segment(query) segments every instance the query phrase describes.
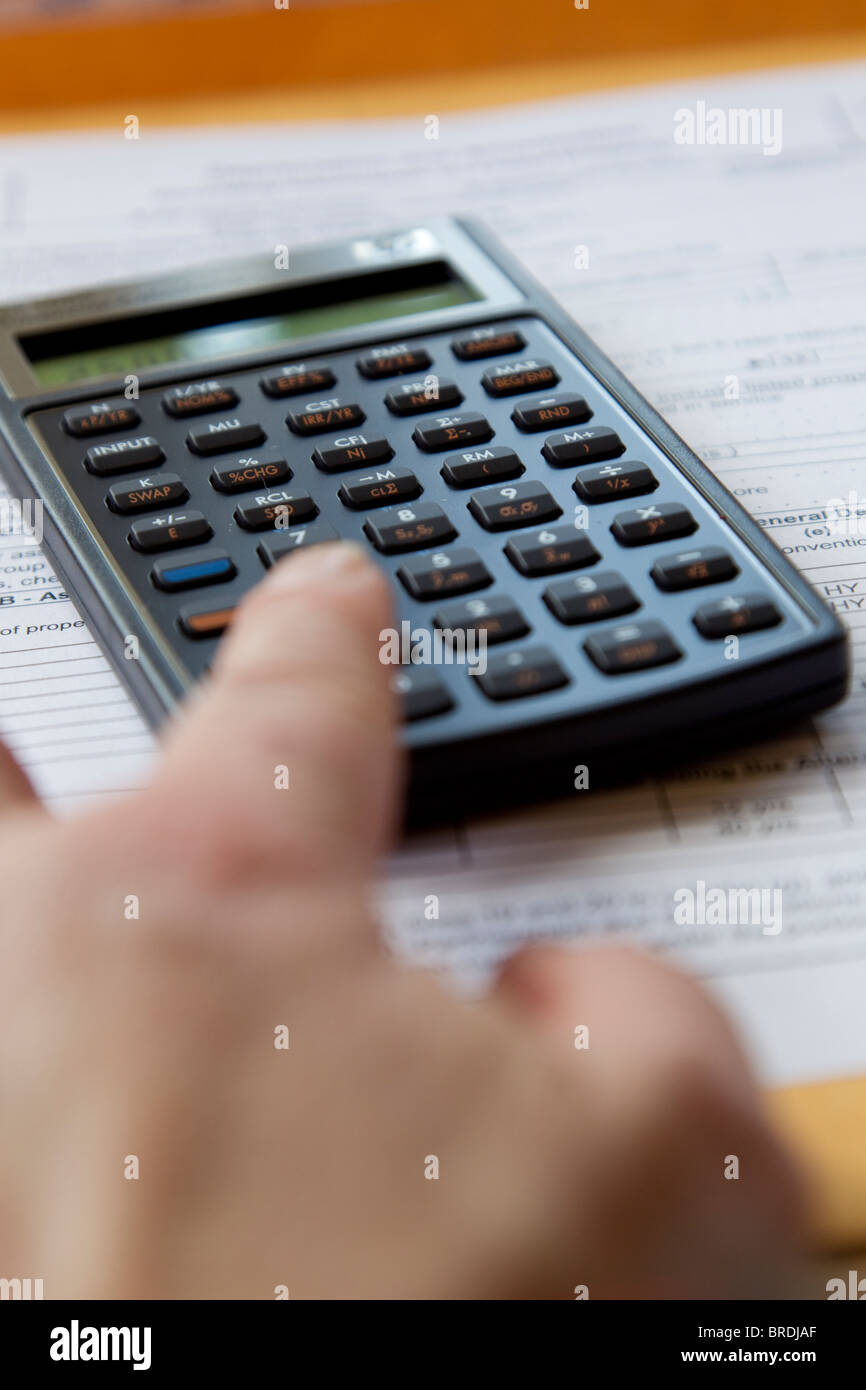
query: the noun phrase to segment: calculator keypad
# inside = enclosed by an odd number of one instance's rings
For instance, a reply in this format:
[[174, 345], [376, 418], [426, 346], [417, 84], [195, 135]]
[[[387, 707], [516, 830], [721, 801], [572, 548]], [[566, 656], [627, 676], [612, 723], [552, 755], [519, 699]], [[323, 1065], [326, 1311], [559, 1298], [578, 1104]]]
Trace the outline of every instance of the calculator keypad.
[[528, 315], [497, 322], [221, 372], [218, 377], [142, 387], [134, 404], [119, 397], [36, 410], [29, 418], [105, 544], [193, 675], [204, 672], [243, 595], [275, 563], [299, 550], [345, 536], [367, 546], [394, 581], [397, 620], [444, 642], [483, 637], [488, 649], [484, 669], [455, 659], [395, 671], [410, 743], [496, 732], [529, 718], [558, 718], [730, 671], [723, 638], [783, 645], [795, 620], [771, 577], [662, 451], [542, 321]]

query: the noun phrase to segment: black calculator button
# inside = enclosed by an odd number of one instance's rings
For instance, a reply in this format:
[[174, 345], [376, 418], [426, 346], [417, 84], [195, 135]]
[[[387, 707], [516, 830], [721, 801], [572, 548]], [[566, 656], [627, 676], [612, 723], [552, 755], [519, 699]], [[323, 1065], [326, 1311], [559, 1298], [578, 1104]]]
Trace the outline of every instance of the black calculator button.
[[329, 432], [362, 424], [366, 417], [362, 407], [356, 403], [341, 402], [335, 398], [318, 402], [308, 403], [304, 410], [290, 413], [287, 417], [286, 422], [291, 430], [297, 434], [306, 436]]
[[468, 548], [456, 548], [408, 559], [398, 570], [397, 576], [412, 597], [417, 600], [426, 601], [448, 594], [466, 593], [483, 588], [492, 582], [491, 574], [475, 550]]
[[444, 632], [468, 632], [485, 633], [487, 643], [493, 644], [516, 639], [526, 634], [530, 629], [522, 611], [506, 596], [492, 596], [488, 598], [474, 598], [461, 603], [455, 603], [437, 611], [433, 618], [434, 625]]
[[394, 554], [445, 544], [456, 537], [457, 531], [440, 507], [434, 504], [424, 503], [415, 506], [395, 507], [365, 521], [363, 529], [368, 538], [381, 553]]
[[171, 388], [162, 395], [162, 406], [166, 413], [175, 418], [183, 418], [230, 409], [238, 404], [238, 396], [234, 389], [217, 381], [211, 381], [191, 383]]
[[358, 360], [356, 364], [358, 370], [365, 378], [373, 380], [382, 379], [414, 372], [422, 371], [431, 366], [431, 357], [425, 349], [414, 349], [405, 344], [394, 344], [373, 351]]
[[571, 527], [564, 527], [546, 528], [534, 533], [512, 538], [505, 547], [505, 554], [517, 570], [525, 577], [534, 577], [550, 575], [594, 564], [602, 557], [586, 535]]
[[732, 635], [764, 629], [778, 625], [783, 620], [774, 603], [763, 595], [753, 593], [742, 596], [728, 597], [705, 604], [698, 608], [694, 615], [693, 621], [699, 632], [706, 638], [722, 639]]
[[186, 442], [191, 451], [201, 456], [210, 456], [242, 449], [255, 447], [265, 441], [266, 436], [261, 426], [257, 423], [243, 424], [236, 420], [214, 422], [205, 428], [188, 432]]
[[129, 540], [135, 549], [146, 552], [167, 549], [209, 539], [212, 534], [212, 528], [202, 513], [193, 510], [181, 513], [170, 513], [141, 520], [134, 523], [129, 533]]
[[669, 633], [659, 622], [647, 621], [619, 626], [588, 639], [583, 648], [595, 664], [603, 673], [612, 675], [621, 674], [669, 663], [680, 658], [682, 653]]
[[268, 460], [240, 459], [231, 464], [214, 467], [210, 475], [210, 482], [218, 490], [228, 494], [252, 490], [257, 487], [269, 487], [289, 481], [292, 476], [292, 472], [285, 460]]
[[312, 454], [313, 461], [320, 470], [330, 473], [346, 471], [362, 467], [370, 464], [390, 461], [395, 452], [386, 438], [367, 439], [364, 435], [357, 435], [338, 441], [334, 447], [326, 449], [316, 449]]
[[523, 463], [511, 449], [503, 446], [489, 446], [485, 448], [467, 451], [445, 458], [440, 474], [451, 487], [462, 488], [481, 483], [517, 478], [525, 471]]
[[344, 505], [357, 510], [395, 504], [402, 500], [411, 500], [420, 495], [422, 488], [415, 474], [407, 469], [395, 467], [373, 475], [366, 475], [343, 483], [338, 492], [338, 496]]
[[549, 649], [540, 645], [506, 653], [497, 653], [487, 659], [486, 671], [473, 677], [487, 697], [494, 700], [508, 700], [536, 695], [559, 688], [569, 683], [569, 677]]
[[619, 514], [611, 526], [611, 531], [621, 545], [636, 546], [690, 534], [697, 529], [697, 523], [691, 513], [684, 505], [677, 503], [652, 504]]
[[452, 380], [432, 375], [426, 378], [404, 383], [388, 392], [385, 398], [385, 404], [393, 414], [403, 416], [440, 410], [444, 407], [458, 405], [464, 400], [463, 395], [456, 383]]
[[555, 387], [561, 379], [552, 363], [531, 359], [502, 363], [486, 371], [481, 379], [485, 391], [493, 397], [498, 398], [531, 391]]
[[237, 608], [233, 604], [216, 606], [212, 604], [207, 606], [185, 607], [180, 610], [178, 621], [181, 629], [185, 635], [194, 638], [217, 637], [228, 628], [233, 620]]
[[613, 429], [603, 426], [590, 426], [584, 429], [564, 431], [550, 436], [545, 442], [541, 452], [549, 463], [556, 467], [568, 467], [619, 456], [625, 452], [625, 445]]
[[445, 712], [453, 707], [453, 699], [443, 682], [430, 670], [419, 666], [404, 666], [392, 677], [391, 686], [400, 701], [404, 718], [409, 722], [434, 716]]
[[61, 423], [64, 430], [69, 434], [77, 438], [85, 438], [95, 435], [125, 431], [133, 428], [140, 423], [140, 416], [137, 410], [126, 402], [117, 400], [92, 403], [70, 409], [62, 416]]
[[733, 578], [739, 573], [738, 567], [726, 551], [718, 547], [704, 547], [667, 556], [656, 561], [651, 570], [651, 576], [659, 588], [668, 591], [675, 591], [719, 582]]
[[427, 452], [440, 452], [446, 449], [460, 446], [487, 442], [493, 435], [494, 431], [486, 417], [476, 412], [464, 412], [448, 417], [444, 417], [430, 425], [417, 425], [413, 432], [413, 439], [418, 447]]
[[583, 423], [591, 418], [592, 412], [586, 401], [582, 397], [569, 393], [557, 393], [552, 395], [534, 398], [523, 402], [512, 411], [511, 417], [516, 426], [524, 432], [536, 432], [573, 424]]
[[87, 470], [98, 476], [107, 476], [130, 471], [156, 467], [165, 461], [164, 451], [154, 437], [148, 435], [125, 440], [120, 440], [87, 449], [84, 462]]
[[319, 513], [314, 499], [307, 494], [292, 494], [281, 490], [270, 492], [266, 495], [256, 497], [252, 502], [238, 505], [235, 509], [234, 516], [239, 525], [248, 530], [282, 529], [313, 518]]
[[156, 561], [151, 572], [151, 580], [157, 587], [170, 592], [230, 580], [236, 575], [236, 568], [229, 555], [221, 550], [209, 549], [205, 551], [187, 551]]
[[285, 555], [320, 543], [339, 540], [339, 533], [326, 522], [320, 521], [311, 526], [297, 526], [288, 531], [271, 536], [259, 543], [256, 549], [265, 568], [270, 568]]
[[514, 329], [491, 327], [486, 327], [475, 330], [466, 336], [453, 340], [451, 344], [452, 350], [459, 360], [469, 361], [482, 359], [507, 353], [517, 353], [525, 348], [526, 342], [522, 334]]
[[279, 398], [311, 393], [332, 388], [336, 383], [336, 377], [329, 367], [316, 364], [303, 363], [284, 367], [277, 373], [267, 376], [260, 381], [261, 390], [271, 398]]
[[155, 479], [145, 478], [115, 484], [109, 489], [106, 500], [111, 510], [123, 514], [141, 512], [183, 501], [188, 497], [188, 491], [182, 479], [177, 475], [170, 473], [160, 473]]
[[656, 489], [658, 482], [649, 467], [641, 463], [629, 462], [609, 462], [580, 470], [574, 479], [573, 490], [586, 503], [594, 504], [618, 500], [622, 498], [649, 493]]
[[549, 609], [560, 622], [570, 625], [591, 622], [624, 615], [637, 609], [641, 604], [622, 576], [616, 572], [603, 572], [598, 574], [576, 576], [550, 585], [544, 590], [543, 597]]
[[558, 517], [562, 510], [552, 495], [543, 485], [530, 481], [523, 481], [501, 488], [493, 488], [473, 495], [468, 504], [471, 512], [477, 521], [489, 531], [497, 531], [534, 524]]

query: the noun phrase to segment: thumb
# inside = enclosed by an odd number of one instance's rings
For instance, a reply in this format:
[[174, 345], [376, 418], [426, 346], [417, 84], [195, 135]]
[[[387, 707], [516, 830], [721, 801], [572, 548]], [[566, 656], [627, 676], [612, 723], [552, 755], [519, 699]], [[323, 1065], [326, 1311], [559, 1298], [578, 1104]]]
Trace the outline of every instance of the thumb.
[[379, 661], [379, 631], [392, 622], [390, 590], [385, 575], [357, 544], [323, 544], [283, 559], [245, 599], [217, 654], [212, 678], [198, 688], [170, 730], [152, 796], [170, 796], [172, 824], [183, 824], [210, 864], [292, 880], [369, 875], [387, 840], [396, 808], [396, 759], [393, 705], [386, 666]]

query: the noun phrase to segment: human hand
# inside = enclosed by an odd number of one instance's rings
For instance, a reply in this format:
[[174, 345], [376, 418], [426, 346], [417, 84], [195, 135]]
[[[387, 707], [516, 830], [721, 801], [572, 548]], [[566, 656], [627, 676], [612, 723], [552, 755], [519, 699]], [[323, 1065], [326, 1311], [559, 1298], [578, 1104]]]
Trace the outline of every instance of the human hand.
[[[529, 949], [507, 965], [488, 1000], [462, 1003], [431, 977], [393, 961], [380, 944], [371, 901], [377, 863], [392, 831], [399, 781], [386, 668], [378, 661], [378, 632], [392, 621], [386, 581], [356, 546], [322, 546], [281, 563], [251, 595], [218, 653], [214, 671], [168, 728], [149, 789], [69, 821], [53, 820], [6, 753], [0, 764], [0, 882], [0, 1274], [43, 1278], [46, 1298], [273, 1298], [282, 1287], [294, 1298], [571, 1298], [580, 1285], [593, 1297], [758, 1297], [799, 1292], [802, 1217], [798, 1180], [765, 1122], [754, 1085], [727, 1022], [695, 982], [634, 950]], [[575, 1025], [589, 1026], [590, 1048], [573, 1048]], [[724, 1178], [726, 1156], [739, 1157], [739, 1180]], [[274, 785], [279, 767], [288, 768], [289, 789]], [[275, 1046], [280, 1028], [289, 1029], [289, 1049]]]

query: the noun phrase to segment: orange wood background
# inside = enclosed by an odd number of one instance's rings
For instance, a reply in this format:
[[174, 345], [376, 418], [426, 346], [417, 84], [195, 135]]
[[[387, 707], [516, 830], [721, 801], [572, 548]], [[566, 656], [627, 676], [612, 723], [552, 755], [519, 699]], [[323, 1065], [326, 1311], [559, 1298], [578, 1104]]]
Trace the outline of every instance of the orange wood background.
[[511, 64], [579, 60], [587, 64], [616, 55], [659, 53], [706, 44], [837, 34], [866, 29], [864, 0], [727, 0], [715, 6], [704, 0], [588, 0], [589, 8], [579, 11], [572, 0], [400, 0], [306, 6], [297, 0], [289, 10], [276, 10], [270, 0], [248, 9], [151, 18], [130, 16], [113, 24], [50, 22], [37, 31], [13, 31], [0, 39], [0, 111], [122, 103], [129, 112], [146, 100], [258, 91], [263, 88], [296, 91], [398, 74], [404, 77], [469, 71]]

